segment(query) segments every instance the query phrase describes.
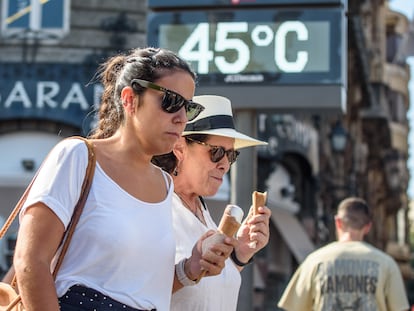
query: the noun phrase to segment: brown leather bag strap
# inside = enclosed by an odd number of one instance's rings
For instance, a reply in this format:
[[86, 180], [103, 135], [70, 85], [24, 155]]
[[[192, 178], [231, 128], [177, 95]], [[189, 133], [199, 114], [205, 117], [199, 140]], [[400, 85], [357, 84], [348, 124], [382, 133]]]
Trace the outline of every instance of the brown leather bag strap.
[[6, 233], [13, 222], [15, 218], [16, 218], [22, 207], [35, 180], [40, 170], [40, 167], [39, 169], [35, 175], [21, 197], [5, 222], [3, 226], [0, 231], [0, 239], [3, 238]]
[[76, 226], [78, 222], [81, 215], [90, 190], [91, 186], [96, 165], [96, 157], [92, 143], [88, 140], [82, 137], [75, 137], [75, 138], [84, 140], [84, 141], [88, 148], [88, 164], [83, 182], [82, 187], [81, 193], [78, 201], [74, 209], [71, 220], [65, 233], [62, 239], [63, 244], [62, 249], [57, 260], [53, 273], [53, 277], [56, 278], [57, 273], [62, 263], [68, 248]]

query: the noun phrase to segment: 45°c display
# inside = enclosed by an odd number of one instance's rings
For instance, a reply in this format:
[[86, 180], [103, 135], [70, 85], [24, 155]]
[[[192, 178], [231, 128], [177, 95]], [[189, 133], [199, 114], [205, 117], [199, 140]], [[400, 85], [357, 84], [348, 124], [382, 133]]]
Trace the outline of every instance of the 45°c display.
[[185, 12], [166, 12], [154, 13], [149, 17], [148, 34], [149, 44], [173, 50], [186, 60], [191, 63], [193, 69], [201, 76], [210, 75], [249, 75], [253, 77], [257, 74], [276, 78], [294, 76], [301, 74], [308, 75], [309, 79], [313, 78], [326, 80], [339, 79], [341, 53], [342, 45], [340, 29], [341, 12], [325, 10], [303, 11], [258, 10], [220, 11], [203, 12], [199, 11]]

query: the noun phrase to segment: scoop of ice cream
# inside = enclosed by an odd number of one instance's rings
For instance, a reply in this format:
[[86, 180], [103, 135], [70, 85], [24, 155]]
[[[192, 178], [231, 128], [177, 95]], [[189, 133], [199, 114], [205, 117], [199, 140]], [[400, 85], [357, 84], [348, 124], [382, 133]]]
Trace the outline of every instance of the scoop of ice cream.
[[226, 210], [227, 210], [229, 215], [233, 217], [240, 223], [241, 223], [243, 218], [244, 214], [243, 210], [238, 206], [236, 205], [227, 205]]

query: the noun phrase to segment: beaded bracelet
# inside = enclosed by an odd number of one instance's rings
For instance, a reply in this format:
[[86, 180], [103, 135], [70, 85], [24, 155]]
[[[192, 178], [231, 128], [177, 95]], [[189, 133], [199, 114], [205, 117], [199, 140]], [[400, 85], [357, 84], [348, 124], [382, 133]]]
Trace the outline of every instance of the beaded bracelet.
[[175, 265], [175, 271], [178, 279], [180, 283], [184, 286], [191, 286], [197, 284], [197, 282], [192, 280], [188, 278], [187, 274], [186, 274], [184, 269], [187, 258], [183, 258], [182, 260]]
[[253, 262], [253, 257], [252, 257], [247, 261], [249, 262], [244, 263], [240, 261], [237, 257], [236, 252], [235, 254], [235, 250], [233, 250], [230, 256], [233, 262], [238, 266], [242, 267], [247, 265]]

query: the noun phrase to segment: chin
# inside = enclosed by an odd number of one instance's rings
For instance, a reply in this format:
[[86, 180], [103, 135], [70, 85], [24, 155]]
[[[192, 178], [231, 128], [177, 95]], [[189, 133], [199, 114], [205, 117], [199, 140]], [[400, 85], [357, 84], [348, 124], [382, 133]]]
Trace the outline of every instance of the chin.
[[206, 191], [208, 192], [204, 194], [204, 196], [208, 196], [209, 197], [214, 196], [218, 193], [219, 187], [216, 188], [212, 190], [208, 191]]

